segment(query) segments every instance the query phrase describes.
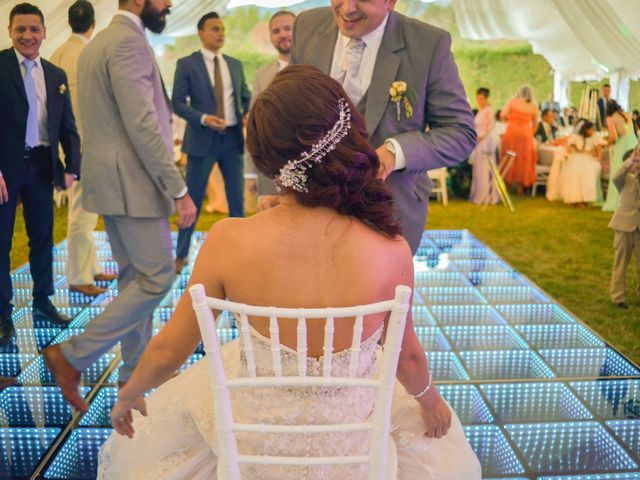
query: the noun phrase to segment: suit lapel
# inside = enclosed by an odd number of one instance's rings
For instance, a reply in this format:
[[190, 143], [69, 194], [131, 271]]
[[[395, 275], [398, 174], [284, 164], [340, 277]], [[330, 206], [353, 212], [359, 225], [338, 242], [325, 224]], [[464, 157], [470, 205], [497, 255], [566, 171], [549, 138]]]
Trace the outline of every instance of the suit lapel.
[[242, 89], [239, 76], [237, 71], [236, 71], [234, 62], [230, 61], [230, 57], [223, 54], [228, 69], [231, 77], [232, 85], [234, 93], [234, 103], [238, 112], [242, 111], [240, 106], [239, 108], [239, 96]]
[[57, 89], [61, 86], [56, 84], [53, 73], [50, 67], [42, 59], [41, 61], [45, 82], [47, 98], [46, 102], [47, 106], [47, 120], [50, 138], [53, 138], [51, 131], [51, 126], [54, 125], [54, 118], [59, 115], [59, 107], [60, 105], [58, 96], [61, 94]]
[[313, 58], [315, 66], [328, 75], [330, 75], [333, 58], [333, 54], [335, 49], [335, 44], [338, 38], [338, 29], [332, 15], [324, 28], [319, 29], [316, 34], [318, 40], [309, 42], [312, 46], [313, 50], [309, 58]]
[[389, 95], [389, 89], [397, 74], [401, 61], [400, 56], [395, 53], [401, 50], [405, 47], [400, 24], [396, 12], [390, 12], [380, 48], [378, 52], [370, 85], [367, 92], [367, 98], [365, 114], [365, 120], [368, 132], [372, 136], [380, 122], [390, 100]]
[[207, 86], [212, 98], [213, 98], [215, 105], [215, 94], [214, 90], [207, 68], [206, 64], [206, 60], [204, 56], [201, 52], [196, 52], [195, 57], [196, 55], [196, 68], [200, 73], [204, 82]]
[[5, 57], [9, 74], [12, 79], [25, 102], [28, 102], [25, 89], [24, 84], [17, 57], [14, 50], [12, 48]]

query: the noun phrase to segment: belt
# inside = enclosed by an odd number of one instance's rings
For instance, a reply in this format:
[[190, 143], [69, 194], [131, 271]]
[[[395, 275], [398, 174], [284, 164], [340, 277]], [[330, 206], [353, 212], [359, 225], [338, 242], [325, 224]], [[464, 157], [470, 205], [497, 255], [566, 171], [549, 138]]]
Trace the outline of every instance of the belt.
[[30, 147], [32, 146], [25, 145], [24, 150], [26, 152], [28, 152], [36, 150], [49, 148], [49, 147], [45, 145], [41, 145]]

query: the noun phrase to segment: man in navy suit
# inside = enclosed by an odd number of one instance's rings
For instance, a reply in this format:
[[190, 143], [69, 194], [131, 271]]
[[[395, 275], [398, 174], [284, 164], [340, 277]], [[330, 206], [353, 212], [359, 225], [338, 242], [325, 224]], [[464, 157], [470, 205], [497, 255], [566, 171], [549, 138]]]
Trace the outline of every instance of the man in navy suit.
[[[0, 185], [0, 344], [8, 343], [15, 333], [11, 317], [13, 292], [10, 275], [10, 255], [18, 196], [22, 201], [26, 228], [29, 239], [29, 254], [30, 270], [33, 280], [33, 315], [57, 323], [65, 323], [70, 320], [58, 312], [47, 297], [53, 294], [53, 186], [60, 189], [70, 188], [80, 171], [80, 143], [72, 110], [66, 75], [63, 70], [40, 58], [39, 49], [46, 34], [43, 15], [38, 8], [27, 3], [20, 3], [10, 11], [9, 32], [13, 47], [0, 52]], [[66, 166], [59, 159], [59, 143], [65, 152]]]
[[[203, 47], [189, 56], [178, 60], [174, 81], [172, 100], [175, 113], [187, 121], [182, 150], [187, 155], [186, 183], [199, 215], [209, 175], [214, 165], [217, 161], [224, 179], [230, 217], [244, 216], [243, 199], [244, 176], [243, 169], [243, 155], [244, 143], [242, 129], [243, 118], [249, 110], [250, 93], [247, 87], [241, 62], [221, 53], [225, 37], [224, 24], [216, 12], [209, 12], [198, 21], [198, 33]], [[179, 230], [176, 257], [176, 273], [180, 272], [186, 262], [194, 226]]]

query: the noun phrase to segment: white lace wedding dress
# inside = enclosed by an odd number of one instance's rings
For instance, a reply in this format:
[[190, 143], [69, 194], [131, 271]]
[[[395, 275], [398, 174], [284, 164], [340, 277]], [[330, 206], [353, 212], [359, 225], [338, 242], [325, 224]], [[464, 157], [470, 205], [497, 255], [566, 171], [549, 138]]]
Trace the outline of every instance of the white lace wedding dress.
[[[161, 386], [147, 398], [148, 417], [143, 417], [134, 411], [135, 436], [131, 440], [114, 432], [101, 449], [98, 478], [111, 480], [146, 479], [216, 479], [216, 443], [214, 437], [214, 413], [206, 357], [179, 375]], [[392, 436], [398, 452], [398, 480], [473, 480], [482, 478], [480, 464], [465, 438], [459, 419], [453, 414], [452, 426], [445, 437], [438, 439], [424, 437], [423, 423], [417, 402], [409, 396], [401, 385], [396, 385], [392, 409]], [[364, 422], [371, 413], [376, 393], [370, 389], [281, 388], [277, 389], [243, 389], [232, 392], [232, 406], [236, 421], [256, 423], [322, 424], [338, 420], [343, 423]], [[331, 435], [293, 435], [242, 434], [238, 436], [240, 453], [302, 456], [309, 455], [343, 455], [347, 452], [362, 453], [367, 447], [367, 434], [360, 432]], [[367, 466], [291, 467], [242, 466], [242, 478], [249, 480], [321, 480], [367, 479]], [[380, 330], [362, 344], [358, 376], [373, 377], [378, 364]], [[258, 376], [272, 375], [270, 341], [252, 329]], [[238, 339], [222, 347], [227, 377], [237, 377], [246, 367]], [[296, 352], [283, 346], [282, 366], [284, 375], [294, 375], [297, 370]], [[349, 367], [349, 352], [335, 353], [332, 363], [333, 374], [344, 376]], [[321, 375], [322, 360], [310, 358], [308, 362], [308, 375]]]

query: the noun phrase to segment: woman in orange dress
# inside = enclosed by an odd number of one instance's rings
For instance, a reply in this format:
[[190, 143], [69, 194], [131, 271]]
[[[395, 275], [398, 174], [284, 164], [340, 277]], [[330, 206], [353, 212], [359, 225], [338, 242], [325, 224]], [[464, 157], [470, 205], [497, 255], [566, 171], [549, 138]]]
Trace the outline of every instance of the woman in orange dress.
[[501, 142], [501, 159], [508, 150], [514, 151], [517, 155], [510, 169], [505, 176], [505, 181], [515, 189], [518, 195], [524, 194], [524, 189], [532, 186], [536, 177], [535, 167], [537, 160], [537, 154], [534, 141], [534, 130], [538, 123], [539, 111], [535, 101], [531, 87], [524, 85], [518, 91], [516, 97], [510, 100], [501, 112], [501, 119], [507, 122], [506, 130]]

